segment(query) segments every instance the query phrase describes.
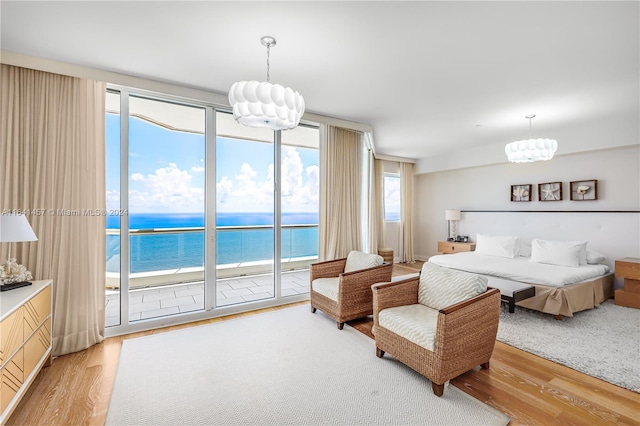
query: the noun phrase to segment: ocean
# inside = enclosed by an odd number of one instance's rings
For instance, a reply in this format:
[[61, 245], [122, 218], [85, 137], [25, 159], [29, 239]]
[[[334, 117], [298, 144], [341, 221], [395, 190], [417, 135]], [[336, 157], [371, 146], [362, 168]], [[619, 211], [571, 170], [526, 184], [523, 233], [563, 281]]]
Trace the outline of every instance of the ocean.
[[[267, 225], [273, 225], [273, 213], [218, 213], [216, 219], [217, 227], [264, 226], [264, 228], [242, 229], [219, 229], [216, 233], [216, 264], [220, 265], [273, 259], [274, 230]], [[130, 235], [130, 267], [131, 273], [183, 268], [200, 267], [204, 266], [204, 231], [163, 234]], [[318, 252], [318, 213], [282, 213], [282, 225], [314, 225], [309, 227], [293, 228], [283, 228], [281, 257], [285, 259], [293, 257], [316, 256]], [[175, 228], [204, 228], [204, 213], [160, 214], [129, 214], [129, 229], [144, 230]], [[119, 272], [120, 236], [107, 234], [107, 272]], [[118, 230], [120, 225], [119, 216], [107, 216], [107, 230]]]

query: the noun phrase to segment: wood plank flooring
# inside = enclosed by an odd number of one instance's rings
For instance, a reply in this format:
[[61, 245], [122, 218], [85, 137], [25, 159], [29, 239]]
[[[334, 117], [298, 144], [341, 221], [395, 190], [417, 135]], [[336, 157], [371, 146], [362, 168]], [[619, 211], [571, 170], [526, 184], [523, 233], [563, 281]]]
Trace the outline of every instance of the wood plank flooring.
[[[497, 341], [489, 370], [473, 370], [451, 381], [452, 385], [510, 416], [512, 425], [595, 425], [599, 424], [640, 425], [640, 395], [504, 344]], [[155, 330], [110, 338], [84, 351], [56, 358], [51, 366], [43, 369], [9, 420], [7, 425], [104, 425], [122, 342], [122, 340], [255, 314], [251, 312]], [[403, 275], [421, 268], [419, 263], [415, 265], [394, 265], [394, 275]], [[372, 320], [349, 323], [362, 332], [370, 335]], [[265, 312], [308, 303], [300, 302], [292, 305], [263, 309], [256, 312]], [[425, 385], [425, 392], [431, 392], [431, 386]]]

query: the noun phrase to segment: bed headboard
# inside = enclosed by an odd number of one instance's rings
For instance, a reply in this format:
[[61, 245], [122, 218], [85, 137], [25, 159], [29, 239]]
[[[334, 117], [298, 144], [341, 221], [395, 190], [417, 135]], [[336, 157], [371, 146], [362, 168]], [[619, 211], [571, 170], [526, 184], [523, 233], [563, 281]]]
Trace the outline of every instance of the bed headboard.
[[[600, 212], [586, 211], [574, 212], [488, 211], [468, 211], [462, 210], [462, 216], [458, 224], [458, 235], [468, 235], [471, 241], [475, 241], [477, 233], [497, 235], [516, 235], [522, 237], [523, 241], [530, 243], [535, 238], [553, 240], [573, 240], [588, 241], [587, 248], [603, 253], [607, 258], [605, 263], [613, 269], [615, 260], [625, 257], [640, 257], [640, 212]], [[616, 288], [621, 287], [621, 281], [616, 280]]]

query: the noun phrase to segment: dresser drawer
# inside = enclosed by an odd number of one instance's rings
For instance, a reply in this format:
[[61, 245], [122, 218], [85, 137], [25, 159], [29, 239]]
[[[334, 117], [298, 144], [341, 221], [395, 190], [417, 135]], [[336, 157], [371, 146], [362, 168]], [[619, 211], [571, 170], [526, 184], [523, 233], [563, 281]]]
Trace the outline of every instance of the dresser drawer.
[[24, 373], [25, 377], [29, 376], [35, 367], [49, 348], [51, 343], [50, 335], [50, 319], [48, 318], [44, 322], [24, 345]]
[[446, 242], [442, 241], [438, 243], [438, 252], [445, 254], [451, 254], [461, 252], [469, 252], [475, 250], [475, 243], [466, 243]]
[[615, 261], [615, 276], [629, 279], [640, 280], [640, 259], [632, 258], [623, 258]]
[[49, 285], [24, 305], [24, 337], [25, 341], [50, 315], [51, 307], [51, 288]]
[[20, 307], [0, 323], [0, 365], [1, 367], [10, 356], [24, 343], [23, 330], [24, 326], [23, 315], [23, 307]]
[[19, 390], [24, 381], [24, 364], [23, 353], [24, 349], [21, 348], [11, 359], [7, 361], [1, 371], [1, 375], [0, 379], [2, 380], [0, 402], [0, 412], [4, 411]]

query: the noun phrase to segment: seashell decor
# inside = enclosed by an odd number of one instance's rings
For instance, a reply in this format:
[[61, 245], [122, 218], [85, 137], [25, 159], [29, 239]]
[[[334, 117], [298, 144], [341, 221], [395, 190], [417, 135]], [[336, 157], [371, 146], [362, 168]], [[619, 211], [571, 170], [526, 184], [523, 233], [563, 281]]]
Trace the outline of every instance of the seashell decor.
[[515, 188], [513, 192], [514, 197], [523, 198], [521, 197], [526, 197], [529, 195], [529, 191], [525, 188], [519, 187], [521, 188]]
[[584, 185], [580, 185], [582, 186], [578, 186], [577, 190], [575, 191], [579, 194], [586, 194], [590, 188], [590, 186]]

